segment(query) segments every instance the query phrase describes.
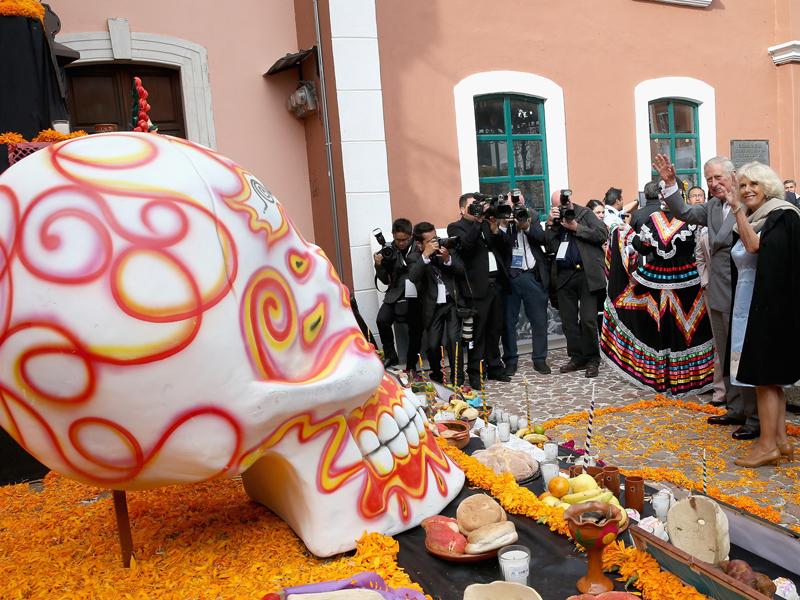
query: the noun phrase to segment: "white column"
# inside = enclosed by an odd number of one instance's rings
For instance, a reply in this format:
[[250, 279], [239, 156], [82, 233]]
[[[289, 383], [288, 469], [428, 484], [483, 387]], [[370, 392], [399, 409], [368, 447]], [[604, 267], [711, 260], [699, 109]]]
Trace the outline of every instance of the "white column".
[[382, 229], [387, 240], [391, 239], [391, 214], [376, 17], [375, 0], [330, 0], [330, 12], [333, 54], [341, 138], [349, 239], [354, 291], [362, 315], [377, 338], [375, 319], [379, 305], [379, 297], [374, 285], [374, 274], [371, 244], [371, 231], [378, 226]]

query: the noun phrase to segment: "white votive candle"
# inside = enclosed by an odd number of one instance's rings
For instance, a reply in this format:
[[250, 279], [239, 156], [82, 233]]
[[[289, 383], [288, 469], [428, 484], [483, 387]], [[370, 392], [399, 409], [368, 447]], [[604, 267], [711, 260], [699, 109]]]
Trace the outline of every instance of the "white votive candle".
[[70, 133], [70, 128], [69, 121], [65, 120], [56, 120], [52, 122], [52, 128], [59, 133], [66, 135]]
[[670, 506], [670, 497], [669, 493], [665, 491], [661, 491], [652, 497], [652, 506], [656, 516], [661, 522], [666, 522]]
[[527, 585], [528, 581], [530, 566], [530, 551], [525, 546], [517, 545], [512, 545], [501, 548], [498, 552], [498, 557], [504, 581]]
[[487, 427], [480, 430], [480, 436], [485, 448], [489, 448], [495, 444], [496, 440], [496, 429], [492, 427]]
[[554, 478], [560, 474], [560, 469], [558, 463], [555, 461], [543, 461], [540, 465], [544, 486], [547, 490], [550, 481]]
[[543, 449], [545, 456], [545, 460], [552, 461], [556, 460], [558, 455], [558, 444], [555, 442], [547, 442], [543, 444]]
[[510, 424], [507, 422], [502, 422], [497, 425], [498, 437], [501, 442], [508, 442], [510, 438]]

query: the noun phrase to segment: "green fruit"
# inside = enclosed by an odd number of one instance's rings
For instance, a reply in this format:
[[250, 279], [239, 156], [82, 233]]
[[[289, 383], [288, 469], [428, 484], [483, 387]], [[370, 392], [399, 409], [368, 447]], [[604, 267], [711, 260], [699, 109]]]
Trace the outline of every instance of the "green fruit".
[[533, 429], [533, 432], [537, 434], [544, 434], [546, 430], [545, 429], [542, 425], [535, 425]]

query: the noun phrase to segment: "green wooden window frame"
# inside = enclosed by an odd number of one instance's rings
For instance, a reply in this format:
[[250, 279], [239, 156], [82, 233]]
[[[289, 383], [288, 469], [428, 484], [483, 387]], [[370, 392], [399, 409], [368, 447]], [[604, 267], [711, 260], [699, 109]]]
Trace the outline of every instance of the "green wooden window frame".
[[[669, 140], [669, 155], [672, 162], [676, 167], [676, 173], [680, 179], [686, 180], [688, 175], [693, 178], [689, 185], [700, 185], [702, 181], [700, 158], [700, 151], [698, 105], [689, 101], [666, 98], [662, 98], [650, 102], [648, 106], [648, 116], [650, 136], [650, 140]], [[678, 140], [694, 140], [695, 155], [694, 160], [695, 168], [677, 168], [677, 157], [676, 144]], [[654, 128], [651, 120], [652, 112], [651, 107], [655, 104], [667, 102], [668, 112], [668, 133], [653, 133]], [[689, 106], [692, 110], [693, 133], [676, 132], [674, 111], [676, 105]], [[651, 174], [654, 178], [659, 176], [654, 169]], [[652, 145], [651, 147], [651, 159], [652, 157]]]
[[[539, 211], [541, 220], [545, 220], [549, 211], [550, 199], [546, 137], [546, 127], [544, 105], [544, 101], [538, 97], [516, 94], [488, 94], [474, 97], [474, 107], [480, 101], [490, 99], [503, 99], [504, 133], [500, 134], [476, 134], [477, 143], [491, 141], [505, 142], [506, 146], [508, 172], [507, 176], [495, 176], [479, 177], [480, 191], [486, 193], [498, 193], [496, 184], [501, 184], [502, 191], [508, 191], [517, 187], [523, 187], [525, 182], [541, 181], [543, 185], [542, 205], [535, 203], [526, 194], [526, 205]], [[516, 99], [535, 104], [538, 110], [539, 134], [512, 134], [511, 101]], [[514, 141], [540, 141], [541, 157], [540, 174], [533, 174], [517, 173], [514, 157]], [[476, 121], [476, 131], [480, 130], [479, 125]]]

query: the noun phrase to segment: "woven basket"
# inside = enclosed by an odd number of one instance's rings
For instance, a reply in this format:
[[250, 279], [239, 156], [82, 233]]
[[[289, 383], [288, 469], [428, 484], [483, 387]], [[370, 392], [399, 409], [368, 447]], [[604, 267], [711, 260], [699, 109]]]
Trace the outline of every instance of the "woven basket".
[[37, 151], [52, 144], [49, 142], [24, 142], [26, 143], [12, 144], [8, 144], [8, 152], [9, 166], [13, 165], [24, 158]]

